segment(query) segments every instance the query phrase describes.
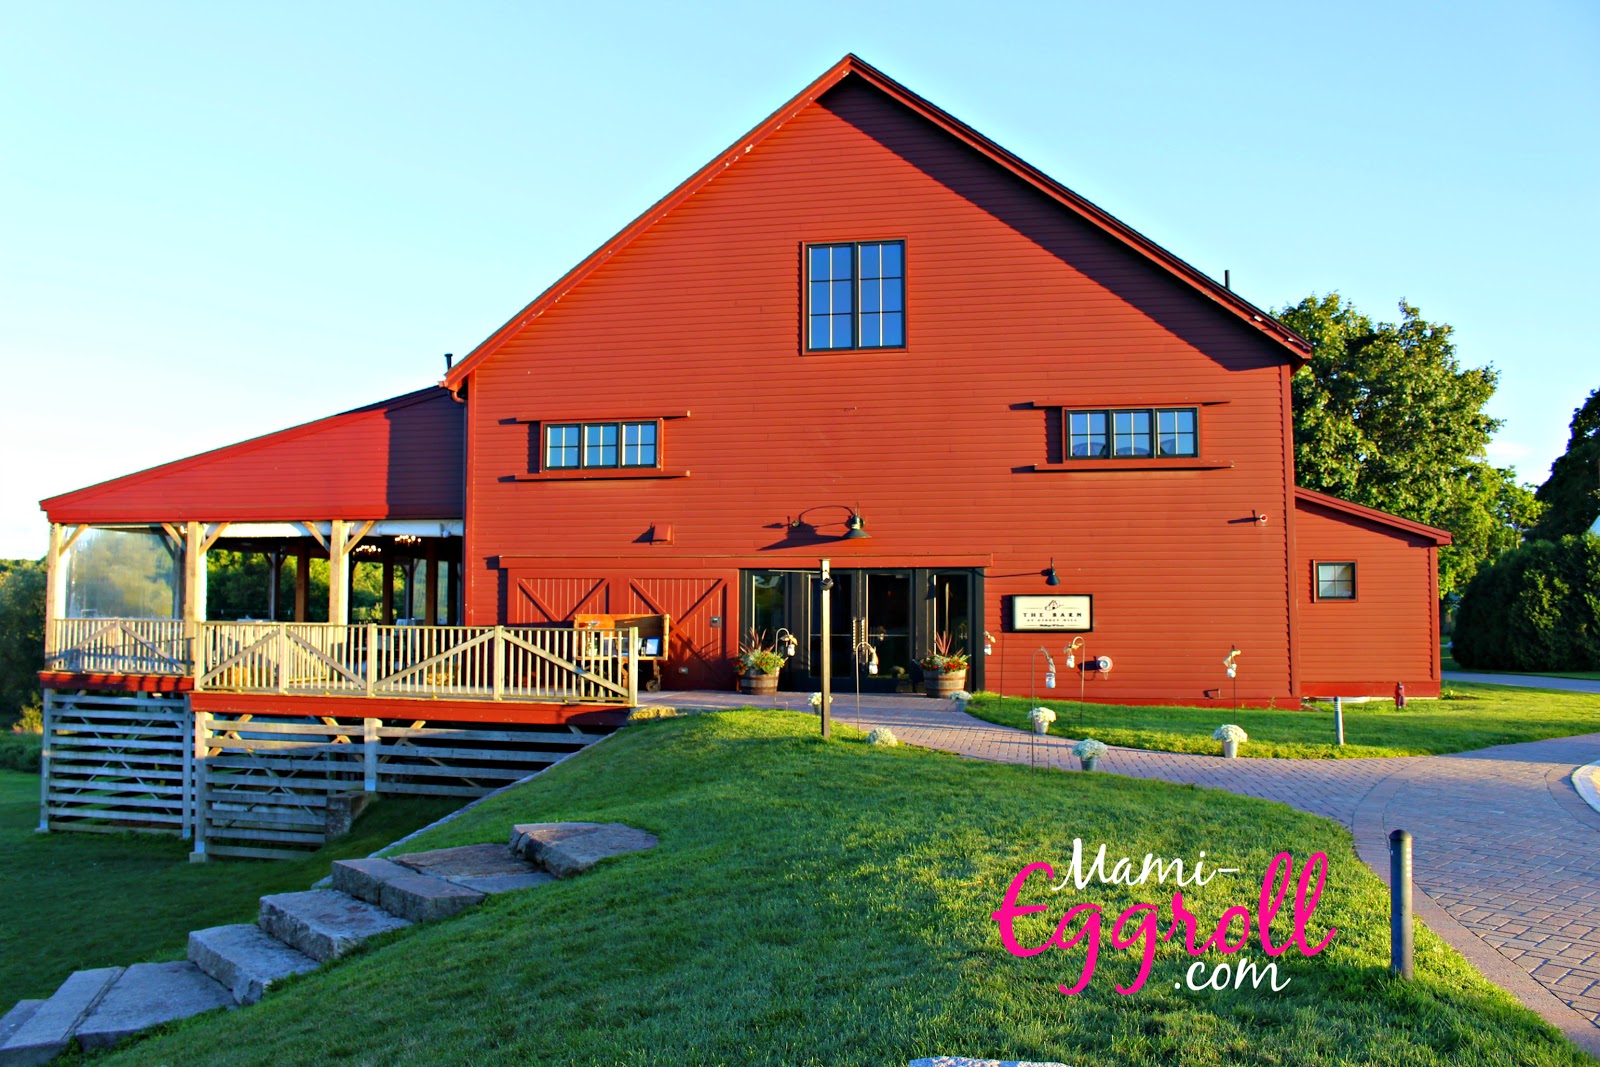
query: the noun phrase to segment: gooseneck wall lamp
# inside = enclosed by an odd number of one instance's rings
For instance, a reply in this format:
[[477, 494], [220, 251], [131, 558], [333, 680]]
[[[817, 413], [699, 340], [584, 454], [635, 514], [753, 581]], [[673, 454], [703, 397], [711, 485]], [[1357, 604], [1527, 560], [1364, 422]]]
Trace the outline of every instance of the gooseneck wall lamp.
[[805, 510], [795, 516], [786, 519], [786, 524], [791, 531], [807, 530], [816, 533], [817, 524], [807, 521], [806, 516], [812, 512], [827, 509], [835, 509], [847, 511], [850, 515], [843, 523], [847, 531], [838, 538], [842, 540], [867, 539], [872, 536], [865, 530], [865, 522], [858, 504], [853, 507], [840, 504], [836, 505], [819, 505]]
[[1045, 577], [1045, 585], [1052, 587], [1060, 586], [1061, 582], [1054, 564], [1053, 556], [1050, 565], [1044, 573]]

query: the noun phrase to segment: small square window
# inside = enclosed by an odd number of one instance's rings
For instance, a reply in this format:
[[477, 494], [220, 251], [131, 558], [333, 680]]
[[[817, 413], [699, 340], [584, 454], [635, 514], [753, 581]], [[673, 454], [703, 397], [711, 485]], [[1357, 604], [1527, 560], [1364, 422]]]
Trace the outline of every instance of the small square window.
[[1148, 457], [1151, 453], [1151, 413], [1147, 411], [1119, 411], [1114, 413], [1114, 455], [1120, 457]]
[[622, 423], [622, 465], [629, 467], [653, 467], [657, 465], [657, 423], [651, 422]]
[[1107, 427], [1107, 414], [1103, 412], [1074, 412], [1069, 414], [1069, 455], [1074, 458], [1103, 458], [1109, 454]]
[[613, 422], [602, 424], [585, 424], [583, 428], [584, 444], [584, 453], [583, 466], [588, 467], [618, 467], [619, 426]]
[[1356, 566], [1354, 562], [1317, 562], [1316, 567], [1317, 600], [1356, 600]]
[[576, 468], [580, 466], [579, 425], [551, 425], [546, 428], [546, 446], [545, 467], [551, 469]]
[[1157, 411], [1158, 435], [1157, 445], [1159, 456], [1196, 456], [1197, 450], [1196, 413], [1194, 409], [1177, 409]]
[[813, 350], [889, 347], [901, 347], [905, 344], [904, 275], [903, 241], [810, 246], [807, 251], [807, 348]]

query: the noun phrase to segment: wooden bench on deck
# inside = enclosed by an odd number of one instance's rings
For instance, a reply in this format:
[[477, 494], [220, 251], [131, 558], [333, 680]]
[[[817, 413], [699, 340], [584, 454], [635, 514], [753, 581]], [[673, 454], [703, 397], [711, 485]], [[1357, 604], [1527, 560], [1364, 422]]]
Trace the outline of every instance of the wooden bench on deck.
[[633, 653], [641, 664], [650, 664], [651, 676], [643, 682], [643, 687], [650, 692], [660, 691], [662, 684], [662, 665], [667, 658], [670, 638], [670, 616], [663, 614], [625, 615], [579, 613], [572, 616], [573, 629], [619, 629], [636, 628], [640, 647], [636, 650], [595, 649], [592, 655], [612, 655]]

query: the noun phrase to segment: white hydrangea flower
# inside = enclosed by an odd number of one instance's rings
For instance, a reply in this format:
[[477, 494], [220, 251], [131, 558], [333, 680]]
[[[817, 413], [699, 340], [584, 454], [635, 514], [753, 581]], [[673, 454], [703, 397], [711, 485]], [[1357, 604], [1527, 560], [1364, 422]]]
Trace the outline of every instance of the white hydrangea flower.
[[1231, 724], [1225, 724], [1218, 727], [1212, 736], [1214, 740], [1223, 741], [1231, 741], [1239, 743], [1244, 743], [1248, 741], [1248, 735], [1241, 727]]
[[885, 727], [873, 729], [867, 736], [867, 742], [872, 745], [891, 747], [897, 746], [899, 742], [891, 730]]

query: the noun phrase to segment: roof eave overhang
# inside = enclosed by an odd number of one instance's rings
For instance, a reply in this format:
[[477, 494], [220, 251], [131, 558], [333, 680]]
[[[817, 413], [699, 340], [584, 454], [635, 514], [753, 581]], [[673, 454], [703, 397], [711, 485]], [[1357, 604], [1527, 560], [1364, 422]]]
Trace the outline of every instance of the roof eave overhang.
[[1453, 535], [1448, 531], [1411, 520], [1377, 509], [1358, 504], [1316, 491], [1297, 487], [1295, 491], [1297, 501], [1318, 505], [1378, 524], [1431, 540], [1439, 547], [1453, 544]]

